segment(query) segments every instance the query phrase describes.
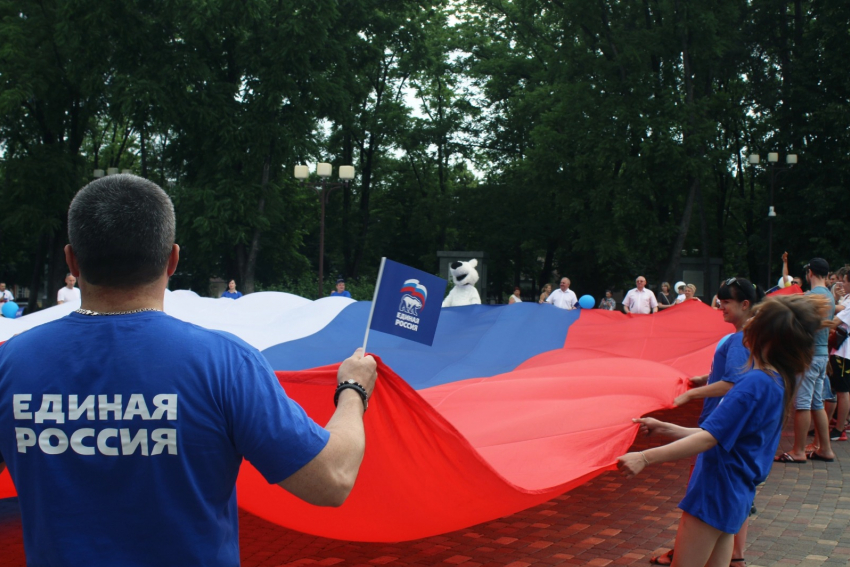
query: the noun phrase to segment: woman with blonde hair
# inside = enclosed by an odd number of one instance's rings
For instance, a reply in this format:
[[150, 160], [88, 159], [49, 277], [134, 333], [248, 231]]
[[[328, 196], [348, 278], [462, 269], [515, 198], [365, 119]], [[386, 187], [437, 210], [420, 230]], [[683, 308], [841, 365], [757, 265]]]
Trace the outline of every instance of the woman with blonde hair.
[[697, 297], [694, 296], [697, 290], [696, 286], [693, 284], [687, 284], [684, 289], [685, 301], [684, 299], [683, 303], [690, 300], [694, 300], [700, 302], [702, 301]]
[[827, 301], [820, 297], [798, 295], [769, 298], [754, 308], [754, 316], [745, 324], [743, 342], [750, 352], [748, 370], [699, 428], [688, 428], [647, 418], [633, 420], [646, 435], [663, 435], [677, 440], [666, 445], [620, 456], [617, 467], [628, 477], [633, 477], [649, 465], [699, 455], [685, 495], [679, 506], [683, 511], [676, 537], [672, 567], [728, 567], [733, 560], [733, 539], [748, 516], [755, 494], [755, 487], [768, 477], [779, 442], [784, 416], [789, 412], [796, 388], [796, 376], [801, 375], [811, 363], [817, 331], [830, 324], [824, 319], [828, 311]]

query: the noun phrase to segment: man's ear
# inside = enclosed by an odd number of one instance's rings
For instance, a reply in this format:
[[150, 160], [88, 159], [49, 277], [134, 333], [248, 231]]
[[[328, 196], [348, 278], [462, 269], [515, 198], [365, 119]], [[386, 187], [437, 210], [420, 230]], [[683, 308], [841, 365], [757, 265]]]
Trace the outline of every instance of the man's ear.
[[78, 263], [76, 257], [72, 248], [70, 244], [67, 244], [64, 248], [64, 252], [67, 265], [71, 274], [76, 278], [80, 278], [80, 273]]
[[179, 260], [179, 254], [180, 248], [178, 244], [173, 244], [172, 248], [167, 265], [167, 276], [170, 277], [175, 273]]

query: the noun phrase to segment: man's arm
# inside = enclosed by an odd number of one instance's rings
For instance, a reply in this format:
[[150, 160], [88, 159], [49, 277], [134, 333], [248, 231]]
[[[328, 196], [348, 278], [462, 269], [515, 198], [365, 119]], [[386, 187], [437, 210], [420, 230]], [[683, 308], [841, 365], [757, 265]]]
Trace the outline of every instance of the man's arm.
[[656, 297], [654, 293], [650, 291], [650, 301], [651, 313], [657, 313], [659, 305]]
[[717, 397], [722, 397], [731, 390], [734, 385], [732, 382], [722, 380], [712, 384], [695, 388], [687, 391], [674, 400], [674, 406], [678, 407], [690, 401], [706, 398]]
[[[353, 488], [365, 450], [365, 432], [363, 424], [364, 404], [358, 393], [350, 388], [340, 392], [337, 409], [325, 428], [330, 434], [328, 443], [320, 453], [299, 470], [278, 484], [297, 497], [311, 504], [322, 506], [341, 506]], [[363, 357], [362, 348], [358, 350], [339, 367], [338, 382], [351, 379], [362, 385], [371, 396], [376, 379], [376, 362], [371, 356]]]
[[622, 303], [623, 307], [625, 313], [628, 314], [630, 313], [631, 305], [632, 291], [629, 291], [624, 299]]

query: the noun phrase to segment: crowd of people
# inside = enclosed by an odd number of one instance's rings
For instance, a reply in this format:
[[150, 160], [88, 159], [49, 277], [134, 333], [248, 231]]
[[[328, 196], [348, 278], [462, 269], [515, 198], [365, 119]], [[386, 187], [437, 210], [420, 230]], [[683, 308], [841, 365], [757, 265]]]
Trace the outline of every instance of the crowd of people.
[[[675, 287], [677, 295], [672, 294], [669, 282], [663, 282], [657, 295], [647, 287], [647, 279], [643, 276], [638, 276], [635, 281], [636, 287], [630, 290], [623, 299], [622, 308], [625, 313], [642, 314], [650, 314], [687, 301], [701, 301], [696, 295], [697, 287], [693, 284], [688, 284], [682, 281], [678, 282]], [[545, 284], [541, 289], [538, 299], [539, 304], [551, 304], [563, 309], [575, 309], [579, 307], [579, 301], [576, 295], [570, 288], [571, 283], [569, 278], [563, 277], [560, 281], [559, 288], [553, 291], [551, 284]], [[613, 291], [608, 289], [596, 308], [613, 311], [617, 309], [617, 303], [613, 296]], [[515, 287], [513, 292], [509, 299], [508, 304], [523, 302], [520, 298], [521, 291], [519, 287]]]

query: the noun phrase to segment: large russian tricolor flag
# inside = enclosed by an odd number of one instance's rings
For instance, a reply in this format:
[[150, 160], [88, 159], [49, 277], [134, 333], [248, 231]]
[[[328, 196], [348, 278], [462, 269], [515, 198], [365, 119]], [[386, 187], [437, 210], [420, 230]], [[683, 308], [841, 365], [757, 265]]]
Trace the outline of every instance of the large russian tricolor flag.
[[[613, 467], [617, 457], [629, 448], [637, 432], [630, 419], [668, 406], [684, 390], [687, 377], [708, 371], [716, 342], [733, 330], [717, 311], [695, 301], [653, 315], [630, 316], [601, 310], [563, 311], [552, 306], [527, 303], [504, 306], [472, 306], [443, 309], [431, 348], [380, 332], [370, 336], [369, 350], [381, 358], [378, 383], [365, 418], [367, 453], [354, 490], [344, 505], [336, 509], [317, 508], [299, 501], [276, 486], [269, 486], [247, 462], [238, 481], [239, 506], [281, 526], [328, 537], [369, 541], [395, 541], [425, 537], [497, 518], [543, 502]], [[166, 296], [166, 311], [181, 319], [235, 333], [261, 350], [277, 371], [282, 386], [321, 424], [332, 414], [337, 365], [361, 344], [371, 303], [328, 297], [314, 302], [286, 294], [256, 293], [235, 301], [200, 298], [189, 292], [172, 292]], [[42, 312], [0, 324], [0, 339], [49, 318]], [[6, 473], [0, 479], [0, 497], [14, 494]], [[65, 305], [50, 310], [54, 319], [75, 308]]]

